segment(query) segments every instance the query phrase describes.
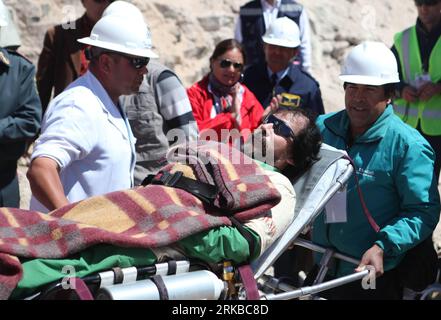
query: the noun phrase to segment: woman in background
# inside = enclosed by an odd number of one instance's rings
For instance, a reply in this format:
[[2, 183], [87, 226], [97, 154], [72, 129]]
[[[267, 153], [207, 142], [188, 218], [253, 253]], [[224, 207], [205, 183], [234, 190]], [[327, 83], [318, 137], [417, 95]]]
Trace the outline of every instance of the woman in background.
[[[202, 136], [209, 136], [211, 140], [215, 140], [224, 142], [230, 139], [229, 134], [233, 128], [241, 132], [244, 139], [246, 139], [249, 133], [259, 126], [263, 112], [263, 108], [254, 95], [246, 86], [240, 83], [243, 76], [242, 72], [245, 64], [245, 53], [240, 43], [233, 39], [228, 39], [220, 42], [216, 47], [210, 59], [210, 72], [201, 80], [188, 89], [187, 92], [191, 103], [194, 116]], [[208, 128], [213, 131], [207, 132]]]

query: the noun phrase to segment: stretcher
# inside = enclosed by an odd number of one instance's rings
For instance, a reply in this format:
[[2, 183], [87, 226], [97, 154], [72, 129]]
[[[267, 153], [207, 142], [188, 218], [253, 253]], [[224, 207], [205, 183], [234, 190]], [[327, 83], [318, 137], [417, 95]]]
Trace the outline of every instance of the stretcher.
[[[127, 300], [159, 300], [163, 299], [176, 300], [227, 300], [231, 299], [246, 300], [264, 299], [269, 300], [317, 298], [322, 291], [354, 281], [358, 281], [369, 276], [368, 270], [327, 282], [323, 282], [329, 260], [333, 257], [342, 259], [357, 264], [356, 260], [317, 246], [303, 239], [301, 235], [307, 232], [314, 220], [338, 191], [343, 189], [354, 171], [352, 164], [344, 152], [323, 144], [320, 153], [320, 158], [308, 170], [292, 182], [297, 196], [294, 219], [286, 231], [266, 250], [256, 259], [249, 264], [236, 265], [230, 261], [214, 264], [179, 255], [168, 255], [167, 259], [153, 265], [123, 268], [115, 268], [80, 278], [68, 277], [48, 285], [25, 299], [74, 299]], [[271, 274], [271, 268], [284, 251], [294, 245], [302, 246], [323, 253], [320, 269], [312, 286], [296, 288], [282, 282]]]

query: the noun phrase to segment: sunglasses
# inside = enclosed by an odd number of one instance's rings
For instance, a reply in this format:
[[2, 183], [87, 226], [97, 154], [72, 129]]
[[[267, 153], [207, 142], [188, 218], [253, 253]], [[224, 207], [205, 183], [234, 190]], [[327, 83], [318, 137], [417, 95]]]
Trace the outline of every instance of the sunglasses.
[[143, 67], [147, 66], [150, 60], [150, 58], [146, 57], [132, 57], [124, 55], [121, 55], [125, 58], [126, 58], [135, 69], [140, 69]]
[[232, 61], [228, 59], [224, 59], [220, 61], [220, 67], [224, 69], [226, 68], [230, 68], [232, 64], [235, 70], [242, 70], [243, 68], [243, 64], [241, 63], [236, 62], [232, 62]]
[[105, 51], [101, 53], [114, 54], [120, 56], [128, 60], [131, 65], [136, 69], [140, 69], [143, 67], [147, 66], [150, 60], [150, 58], [146, 57], [134, 57], [123, 54], [118, 52], [110, 51]]
[[294, 133], [290, 127], [282, 120], [271, 114], [266, 118], [264, 119], [263, 123], [265, 124], [272, 123], [274, 132], [276, 135], [281, 136], [287, 138], [293, 138], [295, 137]]

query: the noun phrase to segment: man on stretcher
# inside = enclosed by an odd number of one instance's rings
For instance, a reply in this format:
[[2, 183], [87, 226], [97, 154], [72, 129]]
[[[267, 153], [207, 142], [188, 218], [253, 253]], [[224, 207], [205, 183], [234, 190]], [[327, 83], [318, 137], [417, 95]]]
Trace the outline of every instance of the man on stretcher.
[[[293, 220], [296, 196], [291, 182], [297, 174], [307, 169], [316, 158], [320, 148], [320, 136], [313, 120], [302, 109], [288, 110], [280, 109], [265, 118], [264, 122], [244, 146], [244, 153], [251, 150], [255, 160], [249, 159], [245, 154], [225, 145], [202, 143], [197, 148], [198, 161], [205, 159], [204, 165], [192, 163], [188, 150], [183, 163], [170, 163], [144, 188], [122, 191], [87, 199], [51, 212], [46, 219], [73, 222], [79, 231], [68, 238], [61, 228], [47, 227], [52, 240], [64, 240], [62, 250], [60, 245], [51, 252], [46, 242], [38, 248], [42, 253], [35, 253], [37, 247], [32, 241], [28, 241], [33, 250], [23, 255], [15, 254], [13, 249], [7, 252], [20, 258], [23, 276], [13, 292], [11, 297], [23, 297], [30, 294], [37, 288], [66, 276], [65, 266], [73, 267], [76, 276], [81, 277], [114, 267], [144, 266], [171, 258], [197, 258], [210, 263], [230, 260], [237, 264], [255, 259], [281, 235]], [[20, 222], [20, 213], [0, 210], [0, 214], [11, 214]], [[72, 241], [80, 233], [84, 233], [80, 240]], [[170, 156], [177, 152], [178, 147], [169, 151]], [[270, 164], [257, 160], [273, 159]], [[0, 253], [4, 251], [0, 242]], [[75, 246], [84, 247], [79, 251]]]

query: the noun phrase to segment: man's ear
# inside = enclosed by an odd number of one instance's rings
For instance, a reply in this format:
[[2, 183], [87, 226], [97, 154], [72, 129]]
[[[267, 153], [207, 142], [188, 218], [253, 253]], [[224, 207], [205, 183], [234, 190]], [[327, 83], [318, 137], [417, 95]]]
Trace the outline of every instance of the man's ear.
[[101, 54], [99, 58], [99, 64], [102, 70], [105, 74], [109, 74], [111, 71], [111, 65], [113, 61], [112, 60], [110, 56], [105, 54]]

